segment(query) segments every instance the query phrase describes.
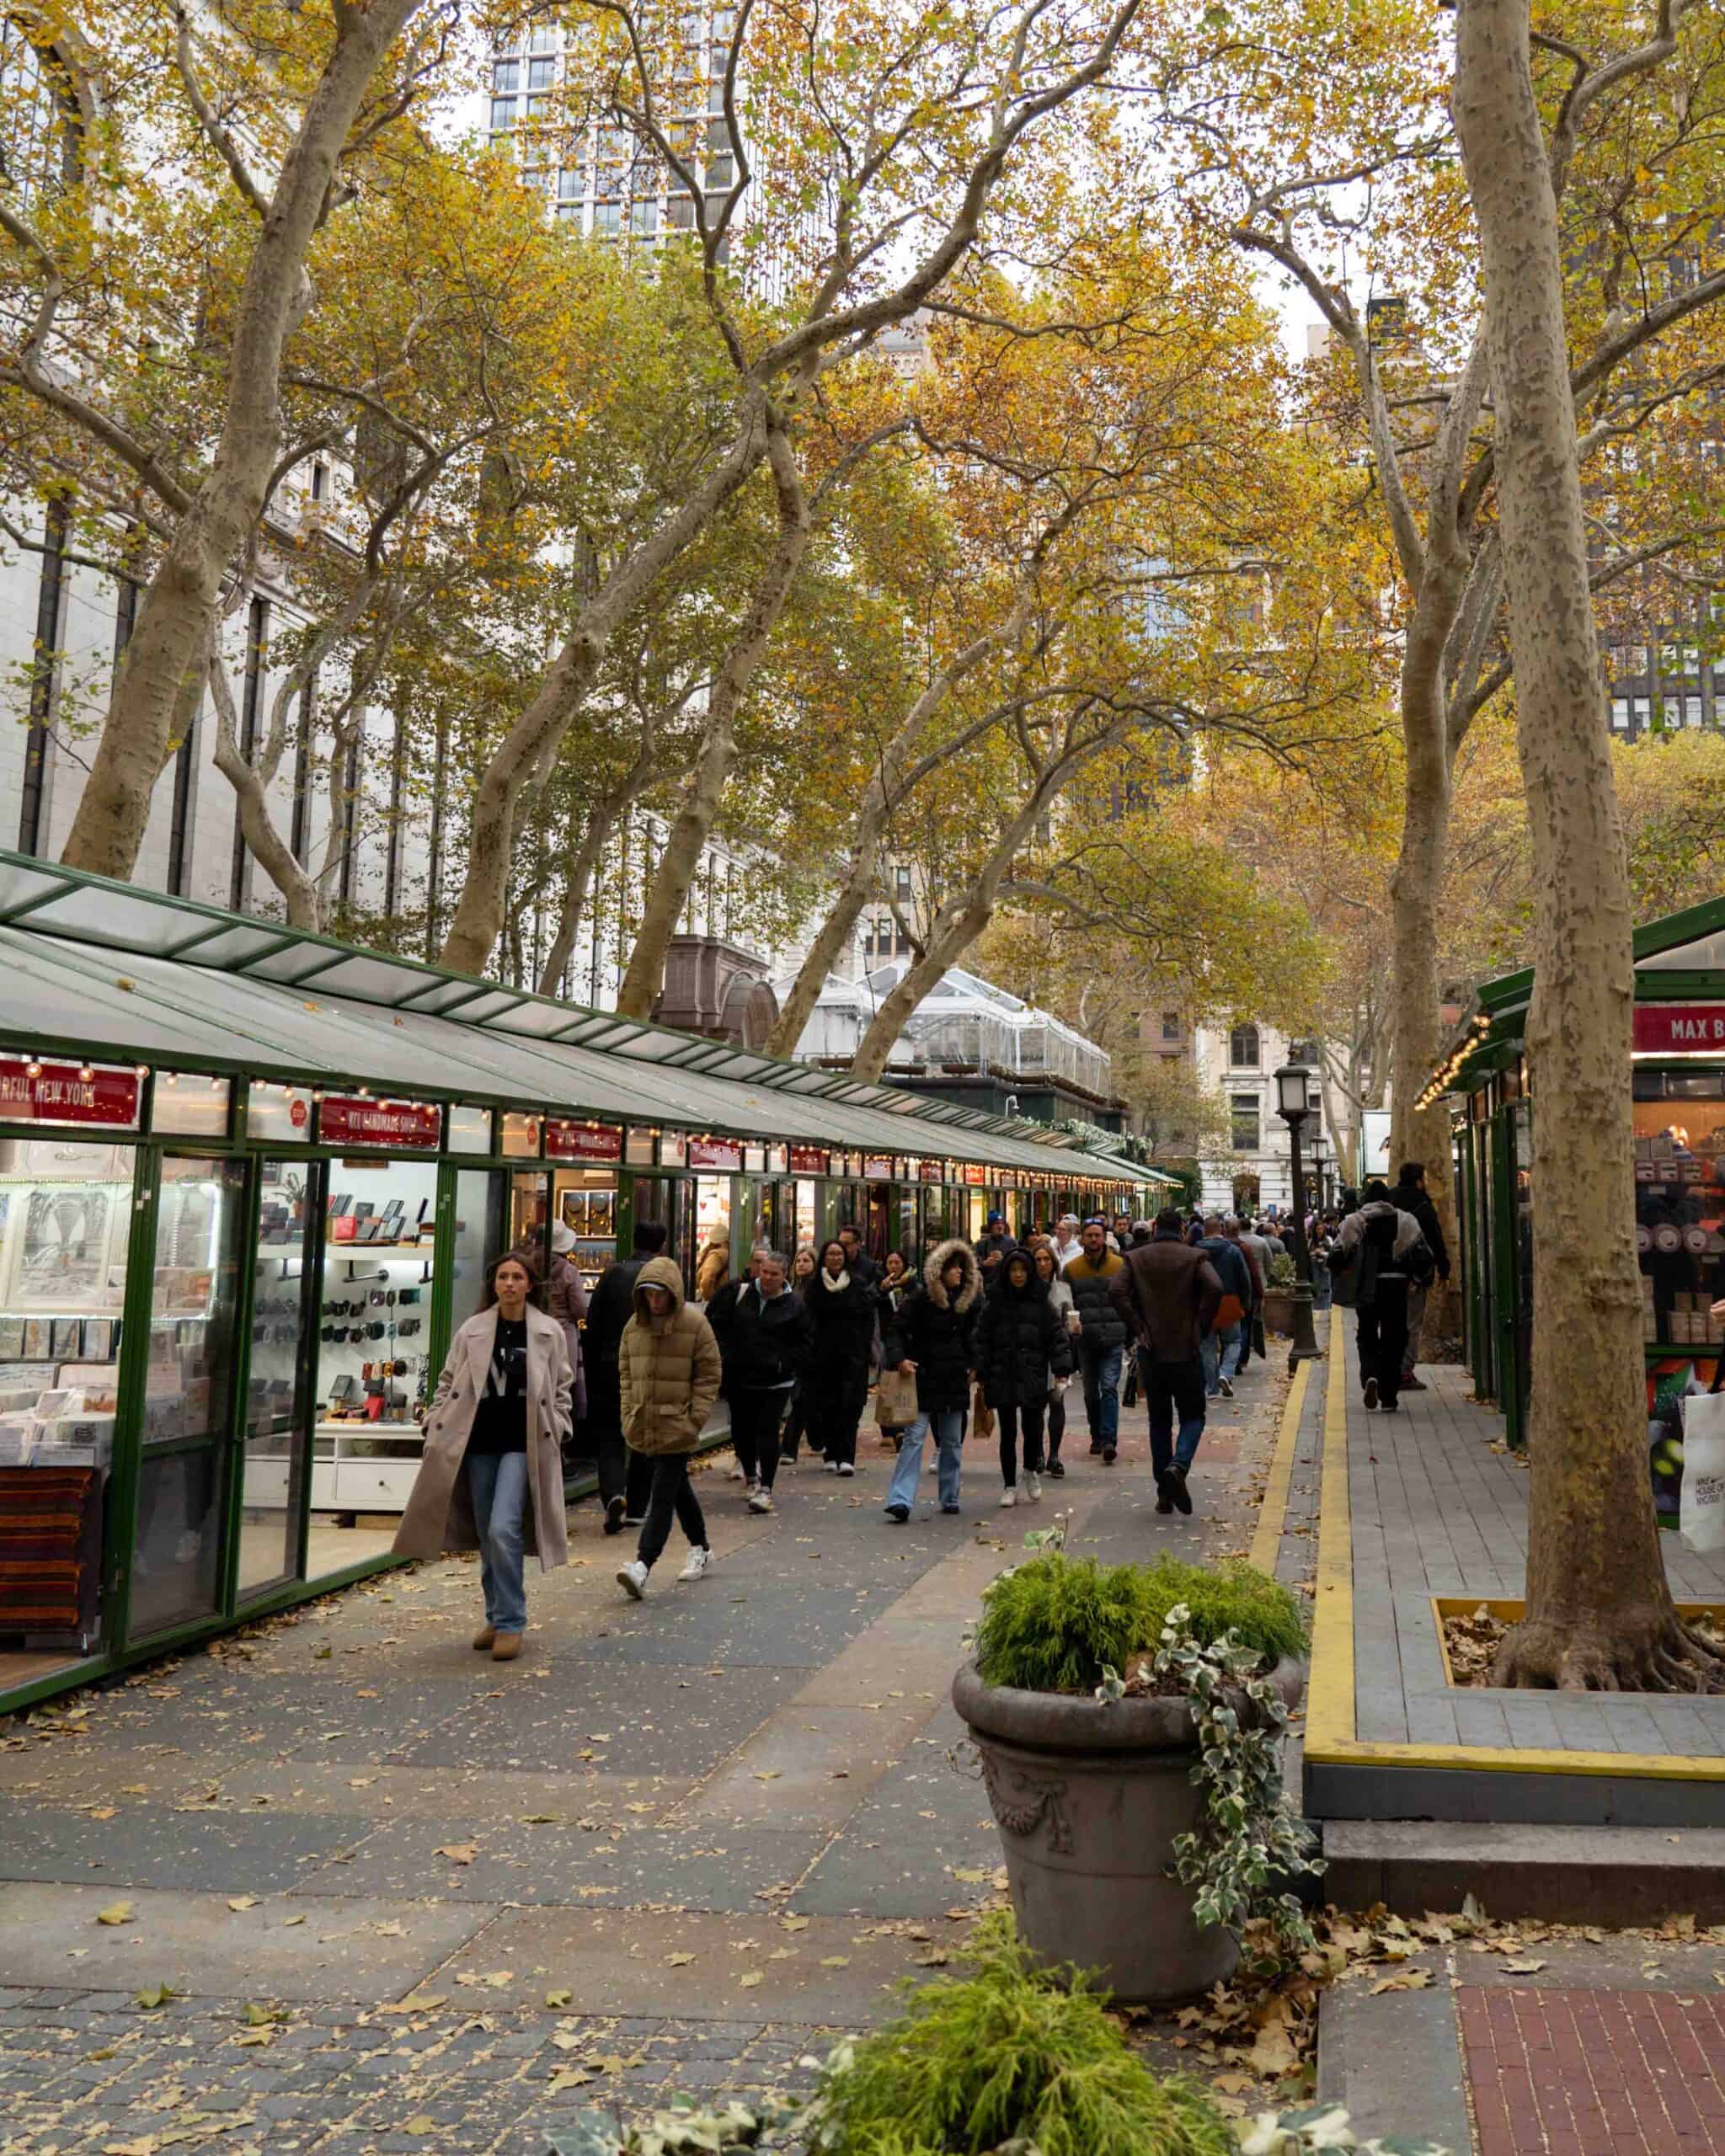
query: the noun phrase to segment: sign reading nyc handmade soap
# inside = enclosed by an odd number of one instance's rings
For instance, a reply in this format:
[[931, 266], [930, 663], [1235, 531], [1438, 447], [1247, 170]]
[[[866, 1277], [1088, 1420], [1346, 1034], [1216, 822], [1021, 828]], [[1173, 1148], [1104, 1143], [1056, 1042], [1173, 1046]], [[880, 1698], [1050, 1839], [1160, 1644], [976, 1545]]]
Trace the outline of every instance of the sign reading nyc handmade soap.
[[35, 1058], [0, 1057], [0, 1120], [135, 1129], [139, 1120], [140, 1080], [135, 1070], [119, 1070]]
[[442, 1111], [435, 1105], [399, 1101], [379, 1101], [369, 1097], [325, 1096], [318, 1104], [318, 1134], [321, 1142], [329, 1145], [398, 1147], [435, 1150], [440, 1145]]
[[1637, 1052], [1677, 1052], [1712, 1049], [1725, 1054], [1725, 1002], [1708, 1004], [1637, 1004], [1633, 1013], [1633, 1046]]

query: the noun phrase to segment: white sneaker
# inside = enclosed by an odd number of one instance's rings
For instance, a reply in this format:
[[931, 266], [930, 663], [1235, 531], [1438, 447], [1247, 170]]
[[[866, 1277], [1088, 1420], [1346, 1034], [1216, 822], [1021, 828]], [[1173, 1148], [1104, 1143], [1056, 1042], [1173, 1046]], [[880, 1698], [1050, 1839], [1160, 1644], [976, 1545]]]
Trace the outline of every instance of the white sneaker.
[[836, 1470], [841, 1477], [850, 1477], [855, 1475], [855, 1467], [852, 1463], [844, 1462], [837, 1465]]
[[728, 1470], [728, 1479], [734, 1481], [743, 1481], [746, 1479], [745, 1470], [740, 1462], [734, 1459]]
[[825, 1462], [825, 1471], [836, 1474], [841, 1472], [841, 1465], [838, 1461], [830, 1460]]
[[630, 1598], [638, 1601], [644, 1598], [649, 1576], [649, 1567], [638, 1559], [619, 1568], [616, 1575], [617, 1582]]
[[1015, 1488], [1010, 1486], [1004, 1489], [999, 1501], [1000, 1506], [1003, 1508], [1012, 1508], [1017, 1503], [1017, 1495]]
[[1042, 1495], [1040, 1476], [1028, 1472], [1025, 1479], [1024, 1493], [1027, 1502], [1035, 1503], [1039, 1502]]
[[762, 1514], [771, 1513], [775, 1510], [771, 1491], [758, 1484], [750, 1491], [747, 1499], [748, 1508], [754, 1513]]
[[923, 1472], [928, 1475], [933, 1475], [937, 1472], [938, 1464], [937, 1450], [936, 1454], [927, 1460]]
[[713, 1559], [711, 1550], [706, 1546], [696, 1546], [692, 1549], [688, 1560], [676, 1577], [680, 1582], [697, 1582], [706, 1577], [712, 1566]]

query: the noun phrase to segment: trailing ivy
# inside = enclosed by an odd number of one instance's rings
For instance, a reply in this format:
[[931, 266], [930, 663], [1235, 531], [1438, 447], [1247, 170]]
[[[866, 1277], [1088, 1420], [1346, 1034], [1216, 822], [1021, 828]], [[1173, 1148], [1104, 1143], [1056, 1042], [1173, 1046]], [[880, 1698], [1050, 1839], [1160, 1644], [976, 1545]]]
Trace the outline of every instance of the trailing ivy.
[[[1178, 1604], [1167, 1615], [1151, 1669], [1157, 1689], [1177, 1690], [1189, 1703], [1200, 1747], [1191, 1778], [1204, 1796], [1199, 1826], [1174, 1842], [1178, 1878], [1198, 1889], [1194, 1908], [1198, 1922], [1242, 1932], [1252, 1918], [1266, 1918], [1285, 1942], [1302, 1947], [1314, 1944], [1311, 1927], [1296, 1894], [1277, 1887], [1278, 1880], [1322, 1872], [1322, 1861], [1311, 1856], [1312, 1836], [1285, 1794], [1281, 1774], [1281, 1743], [1288, 1714], [1280, 1695], [1260, 1671], [1262, 1652], [1231, 1631], [1213, 1641], [1195, 1636], [1188, 1609]], [[1111, 1669], [1097, 1689], [1101, 1700], [1120, 1696], [1124, 1683]], [[1243, 1720], [1236, 1703], [1242, 1696], [1253, 1711]]]

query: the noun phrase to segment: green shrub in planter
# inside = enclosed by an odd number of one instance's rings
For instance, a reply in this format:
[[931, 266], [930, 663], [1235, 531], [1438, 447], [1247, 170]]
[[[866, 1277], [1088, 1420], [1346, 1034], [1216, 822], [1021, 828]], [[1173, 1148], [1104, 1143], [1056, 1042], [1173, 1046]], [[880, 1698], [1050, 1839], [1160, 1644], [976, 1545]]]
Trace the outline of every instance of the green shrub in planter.
[[914, 1989], [895, 2020], [834, 2056], [807, 2143], [812, 2156], [975, 2156], [1027, 2143], [1042, 2156], [1233, 2156], [1234, 2135], [1201, 2089], [1186, 2080], [1159, 2078], [1130, 2049], [1097, 1993], [1073, 1972], [1043, 1973], [1016, 1937], [1009, 1916], [980, 1924], [962, 1979], [942, 1978]]
[[1268, 1268], [1267, 1284], [1270, 1289], [1292, 1289], [1298, 1278], [1296, 1262], [1292, 1255], [1285, 1252], [1272, 1253]]
[[1268, 1664], [1306, 1656], [1308, 1640], [1302, 1611], [1288, 1588], [1243, 1561], [1230, 1561], [1213, 1567], [1187, 1564], [1165, 1554], [1151, 1564], [1106, 1566], [1054, 1550], [1003, 1574], [987, 1590], [975, 1643], [978, 1670], [986, 1683], [1028, 1690], [1091, 1694], [1102, 1681], [1105, 1668], [1124, 1673], [1136, 1658], [1155, 1652], [1168, 1610], [1183, 1603], [1188, 1610], [1190, 1635], [1200, 1645], [1210, 1644], [1231, 1630]]

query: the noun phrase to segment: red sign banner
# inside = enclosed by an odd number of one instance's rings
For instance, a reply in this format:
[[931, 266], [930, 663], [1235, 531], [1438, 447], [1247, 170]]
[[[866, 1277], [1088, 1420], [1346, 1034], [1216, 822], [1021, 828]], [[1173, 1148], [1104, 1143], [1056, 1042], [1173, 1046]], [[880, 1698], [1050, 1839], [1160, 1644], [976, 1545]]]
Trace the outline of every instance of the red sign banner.
[[607, 1164], [619, 1161], [622, 1156], [623, 1136], [621, 1126], [552, 1122], [547, 1123], [545, 1133], [545, 1152], [547, 1158]]
[[1709, 1049], [1725, 1054], [1725, 1003], [1698, 1005], [1637, 1004], [1633, 1011], [1633, 1048], [1641, 1052], [1690, 1052]]
[[741, 1145], [727, 1140], [692, 1139], [689, 1142], [687, 1164], [693, 1171], [741, 1171], [743, 1158]]
[[965, 1163], [964, 1168], [964, 1179], [966, 1186], [979, 1187], [985, 1185], [988, 1180], [988, 1172], [985, 1165], [977, 1163]]
[[825, 1148], [804, 1145], [794, 1145], [790, 1148], [790, 1170], [795, 1175], [825, 1177], [828, 1172], [828, 1155]]
[[867, 1156], [864, 1161], [863, 1171], [867, 1179], [877, 1181], [890, 1181], [894, 1179], [894, 1161], [889, 1156]]
[[441, 1139], [441, 1110], [436, 1107], [421, 1103], [383, 1101], [356, 1097], [325, 1097], [318, 1105], [318, 1138], [322, 1144], [436, 1150]]
[[945, 1180], [945, 1164], [942, 1160], [925, 1160], [921, 1164], [921, 1179], [926, 1182], [939, 1183]]
[[37, 1123], [136, 1128], [140, 1112], [140, 1080], [136, 1071], [99, 1069], [58, 1060], [0, 1057], [0, 1119]]

